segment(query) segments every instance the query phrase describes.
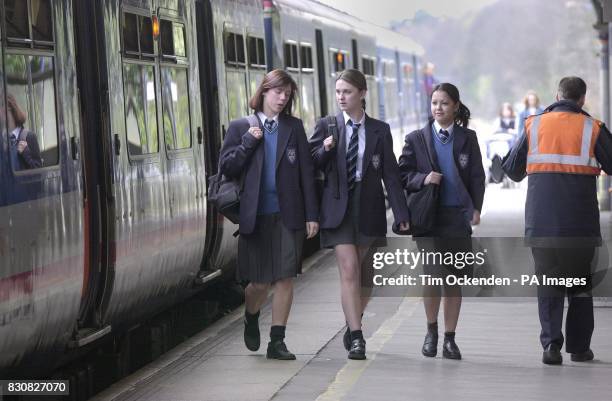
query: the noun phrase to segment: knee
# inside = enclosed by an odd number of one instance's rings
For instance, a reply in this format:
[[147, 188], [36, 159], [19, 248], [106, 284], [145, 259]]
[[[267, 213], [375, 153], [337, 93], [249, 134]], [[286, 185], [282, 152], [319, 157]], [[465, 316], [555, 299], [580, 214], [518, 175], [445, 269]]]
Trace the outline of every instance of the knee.
[[292, 290], [293, 286], [293, 279], [291, 278], [284, 278], [286, 279], [281, 279], [275, 282], [274, 285], [275, 290], [289, 291]]
[[260, 293], [263, 292], [267, 292], [269, 288], [269, 284], [265, 283], [255, 283], [251, 282], [247, 288], [247, 291], [252, 292]]
[[351, 283], [359, 281], [359, 271], [358, 267], [353, 263], [348, 262], [346, 263], [340, 263], [339, 268], [341, 280], [345, 282], [351, 282]]

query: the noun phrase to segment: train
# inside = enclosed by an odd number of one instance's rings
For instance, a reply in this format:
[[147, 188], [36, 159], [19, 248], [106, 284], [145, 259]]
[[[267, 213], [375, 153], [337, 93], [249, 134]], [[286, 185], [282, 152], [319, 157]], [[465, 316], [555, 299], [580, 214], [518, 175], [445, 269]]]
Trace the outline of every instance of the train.
[[[268, 69], [286, 68], [298, 83], [299, 99], [293, 113], [302, 119], [310, 136], [318, 118], [336, 112], [333, 77], [345, 68], [359, 68], [368, 78], [367, 113], [391, 124], [396, 151], [402, 147], [403, 136], [427, 120], [427, 97], [422, 86], [423, 48], [406, 36], [374, 25], [314, 0], [1, 0], [1, 44], [0, 117], [4, 134], [0, 136], [0, 377], [9, 378], [16, 374], [46, 375], [110, 336], [119, 334], [218, 282], [232, 278], [237, 250], [236, 227], [207, 204], [207, 178], [217, 172], [219, 150], [229, 122], [248, 113], [247, 102]], [[35, 135], [41, 165], [32, 167], [16, 164], [15, 132], [19, 132], [19, 108], [25, 129]]]

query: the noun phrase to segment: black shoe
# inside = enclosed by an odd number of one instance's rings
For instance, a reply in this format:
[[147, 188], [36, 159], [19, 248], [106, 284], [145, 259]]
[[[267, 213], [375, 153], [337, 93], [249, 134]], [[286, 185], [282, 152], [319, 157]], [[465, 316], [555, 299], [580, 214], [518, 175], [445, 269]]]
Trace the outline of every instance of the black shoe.
[[348, 359], [358, 360], [362, 360], [366, 359], [366, 354], [365, 356], [366, 348], [366, 344], [365, 340], [360, 338], [355, 338], [357, 339], [352, 340], [348, 355]]
[[590, 348], [589, 350], [584, 352], [578, 353], [572, 353], [571, 356], [571, 361], [576, 362], [583, 362], [590, 361], [594, 359], [594, 354], [593, 352]]
[[542, 360], [543, 364], [553, 365], [557, 365], [562, 364], [562, 356], [560, 351], [560, 347], [557, 344], [551, 343], [545, 349], [543, 353]]
[[349, 351], [351, 346], [351, 341], [350, 328], [347, 326], [346, 330], [343, 336], [343, 344], [346, 351]]
[[288, 350], [286, 344], [281, 339], [280, 341], [270, 342], [268, 344], [266, 357], [269, 359], [286, 360], [295, 360], [296, 356]]
[[257, 351], [260, 347], [260, 333], [258, 323], [258, 319], [256, 319], [252, 322], [250, 324], [246, 317], [244, 319], [244, 341], [247, 348], [251, 351]]
[[422, 349], [422, 354], [427, 357], [435, 357], [437, 354], [438, 334], [433, 332], [428, 332], [425, 337]]
[[449, 359], [457, 360], [461, 360], [462, 358], [460, 351], [457, 345], [454, 340], [454, 339], [445, 338], [443, 344], [443, 357]]

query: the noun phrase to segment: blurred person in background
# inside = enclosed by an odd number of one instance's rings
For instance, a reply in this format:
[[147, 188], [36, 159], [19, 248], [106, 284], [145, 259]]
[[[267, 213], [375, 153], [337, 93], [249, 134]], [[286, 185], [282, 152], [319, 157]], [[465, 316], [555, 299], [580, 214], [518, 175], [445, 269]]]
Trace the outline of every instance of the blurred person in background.
[[524, 127], [526, 118], [533, 115], [542, 113], [543, 109], [540, 105], [540, 100], [536, 92], [530, 89], [525, 96], [523, 101], [524, 105], [524, 110], [519, 113], [517, 126], [518, 126], [517, 131], [519, 135], [523, 132]]

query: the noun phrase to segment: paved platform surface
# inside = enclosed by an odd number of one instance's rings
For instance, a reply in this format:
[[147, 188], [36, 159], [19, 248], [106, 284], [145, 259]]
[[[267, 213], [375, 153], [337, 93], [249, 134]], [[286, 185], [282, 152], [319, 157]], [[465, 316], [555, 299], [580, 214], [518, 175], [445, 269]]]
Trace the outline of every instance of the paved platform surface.
[[[262, 348], [254, 354], [245, 349], [242, 338], [242, 309], [237, 310], [157, 360], [98, 395], [95, 401], [260, 400], [471, 400], [586, 400], [609, 401], [612, 397], [612, 308], [598, 307], [595, 311], [595, 331], [591, 345], [597, 359], [588, 363], [573, 363], [565, 352], [562, 366], [542, 365], [536, 302], [534, 298], [465, 298], [456, 338], [464, 359], [459, 361], [423, 357], [420, 352], [426, 326], [423, 306], [420, 298], [374, 297], [364, 315], [364, 332], [367, 342], [367, 361], [348, 361], [342, 343], [344, 320], [339, 299], [339, 281], [333, 252], [321, 251], [306, 262], [306, 272], [296, 280], [295, 299], [287, 331], [287, 346], [298, 356], [296, 361], [269, 361], [264, 356], [271, 315], [269, 304], [263, 309], [261, 318]], [[504, 189], [489, 186], [481, 226], [476, 229], [475, 236], [522, 236], [524, 188]], [[602, 230], [605, 238], [610, 238], [609, 213], [603, 213]]]

